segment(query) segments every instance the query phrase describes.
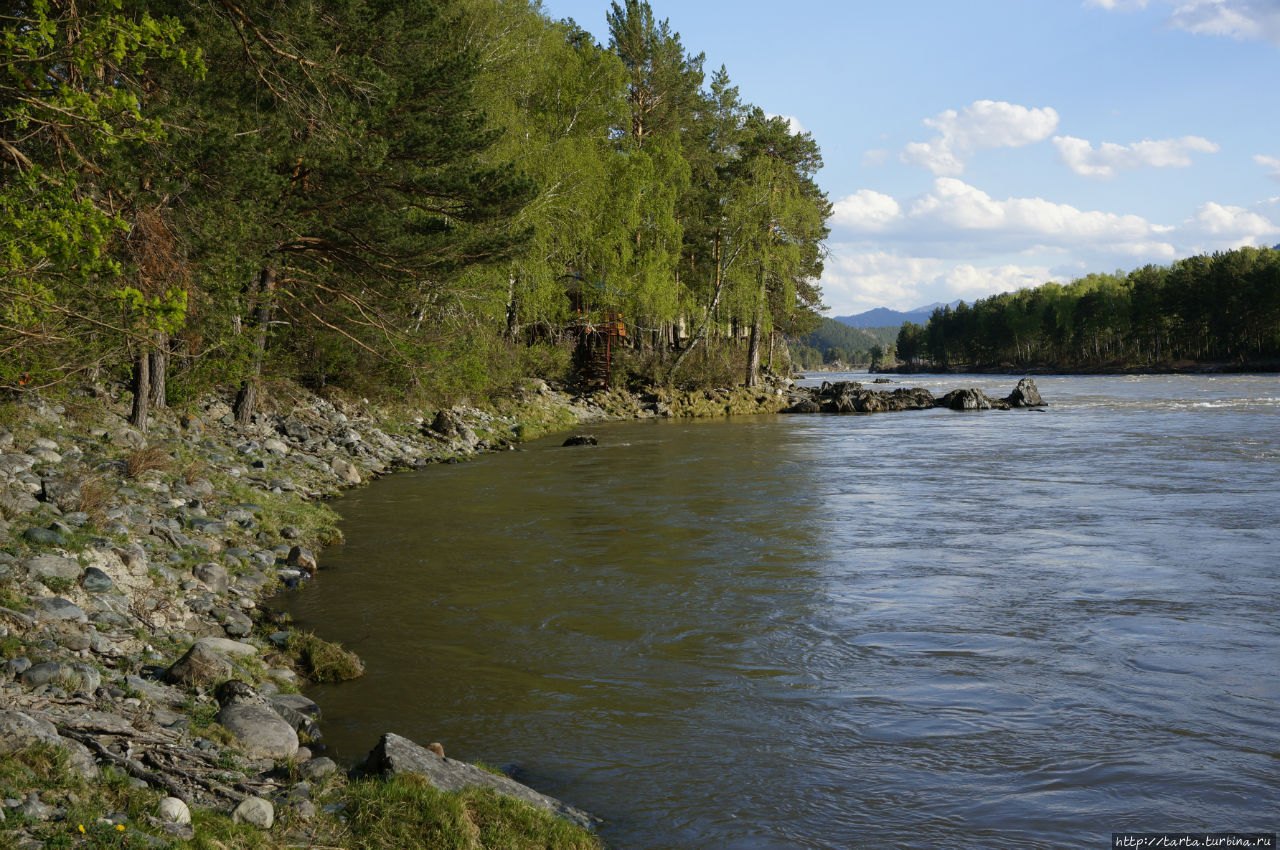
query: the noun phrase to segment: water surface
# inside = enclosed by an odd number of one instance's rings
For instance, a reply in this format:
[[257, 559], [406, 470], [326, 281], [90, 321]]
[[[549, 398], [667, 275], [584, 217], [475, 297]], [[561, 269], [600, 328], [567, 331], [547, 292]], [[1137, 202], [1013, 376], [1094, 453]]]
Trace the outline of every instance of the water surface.
[[[600, 832], [613, 847], [843, 848], [853, 846], [1102, 846], [1118, 830], [1274, 830], [1280, 769], [1280, 530], [1280, 385], [1274, 376], [1037, 378], [1048, 411], [789, 416], [598, 426], [596, 448], [559, 448], [560, 437], [464, 464], [395, 475], [340, 500], [348, 543], [325, 551], [319, 578], [284, 602], [300, 622], [355, 649], [369, 665], [363, 680], [311, 691], [325, 710], [325, 738], [345, 760], [363, 756], [385, 730], [442, 744], [453, 757], [519, 766], [521, 780], [606, 818]], [[1007, 377], [921, 377], [908, 382], [940, 392], [963, 385], [1005, 395], [1015, 382]]]

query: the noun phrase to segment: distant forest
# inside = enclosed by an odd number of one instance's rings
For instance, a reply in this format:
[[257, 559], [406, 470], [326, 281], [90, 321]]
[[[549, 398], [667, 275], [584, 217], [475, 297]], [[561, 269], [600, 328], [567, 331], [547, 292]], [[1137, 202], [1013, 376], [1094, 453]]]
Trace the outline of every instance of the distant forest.
[[1235, 250], [1191, 257], [1164, 267], [1149, 264], [1126, 274], [1091, 274], [1064, 285], [1050, 283], [935, 311], [925, 326], [905, 322], [896, 336], [896, 356], [910, 366], [1039, 367], [1070, 369], [1100, 369], [1189, 362], [1273, 364], [1280, 355], [1280, 249], [1245, 247]]
[[887, 352], [891, 351], [899, 331], [899, 327], [856, 328], [833, 319], [824, 318], [815, 330], [793, 340], [790, 349], [792, 361], [801, 369], [816, 369], [825, 367], [866, 366], [882, 360]]

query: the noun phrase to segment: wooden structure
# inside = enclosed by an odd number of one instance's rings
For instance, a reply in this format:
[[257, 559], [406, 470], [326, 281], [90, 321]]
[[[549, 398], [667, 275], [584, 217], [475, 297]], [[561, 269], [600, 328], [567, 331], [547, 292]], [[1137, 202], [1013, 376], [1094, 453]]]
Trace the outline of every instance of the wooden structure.
[[565, 275], [571, 281], [566, 291], [575, 318], [571, 328], [577, 339], [575, 358], [584, 386], [589, 389], [606, 389], [610, 386], [613, 351], [626, 340], [626, 325], [621, 313], [614, 312], [605, 307], [606, 291], [604, 284], [588, 285], [578, 275]]

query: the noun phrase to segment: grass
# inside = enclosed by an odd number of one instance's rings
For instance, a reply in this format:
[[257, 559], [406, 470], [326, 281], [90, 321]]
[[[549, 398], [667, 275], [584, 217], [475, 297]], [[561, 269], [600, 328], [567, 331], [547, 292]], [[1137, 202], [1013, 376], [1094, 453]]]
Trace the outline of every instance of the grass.
[[134, 479], [149, 471], [156, 471], [167, 472], [173, 464], [173, 458], [160, 447], [147, 447], [129, 452], [126, 456], [126, 477]]
[[349, 802], [346, 811], [351, 832], [346, 845], [360, 850], [393, 847], [403, 850], [481, 850], [498, 847], [507, 850], [530, 850], [548, 848], [559, 850], [597, 850], [602, 846], [596, 836], [566, 821], [490, 789], [469, 789], [448, 793], [439, 791], [417, 775], [403, 775], [387, 780], [366, 780], [353, 783], [346, 789]]
[[353, 653], [343, 648], [338, 644], [327, 641], [310, 632], [296, 631], [290, 634], [287, 648], [302, 669], [302, 673], [315, 682], [335, 682], [357, 678], [363, 674], [364, 670], [363, 662]]

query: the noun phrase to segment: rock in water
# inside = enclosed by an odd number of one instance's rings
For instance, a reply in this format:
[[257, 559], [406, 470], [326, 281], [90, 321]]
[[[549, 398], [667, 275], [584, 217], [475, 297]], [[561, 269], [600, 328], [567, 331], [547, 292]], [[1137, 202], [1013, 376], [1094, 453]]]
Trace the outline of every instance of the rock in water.
[[1029, 377], [1023, 377], [1018, 383], [1012, 392], [1004, 401], [1016, 408], [1023, 408], [1047, 406], [1040, 395], [1033, 379]]
[[442, 757], [431, 751], [393, 733], [386, 733], [368, 756], [366, 764], [370, 772], [392, 774], [412, 773], [421, 775], [436, 788], [445, 791], [459, 790], [468, 787], [489, 787], [502, 794], [516, 798], [570, 821], [584, 828], [591, 829], [598, 820], [588, 813], [532, 789], [507, 777], [489, 773], [474, 765]]
[[598, 439], [593, 435], [575, 435], [566, 439], [562, 444], [563, 447], [578, 446], [594, 446], [598, 445]]

